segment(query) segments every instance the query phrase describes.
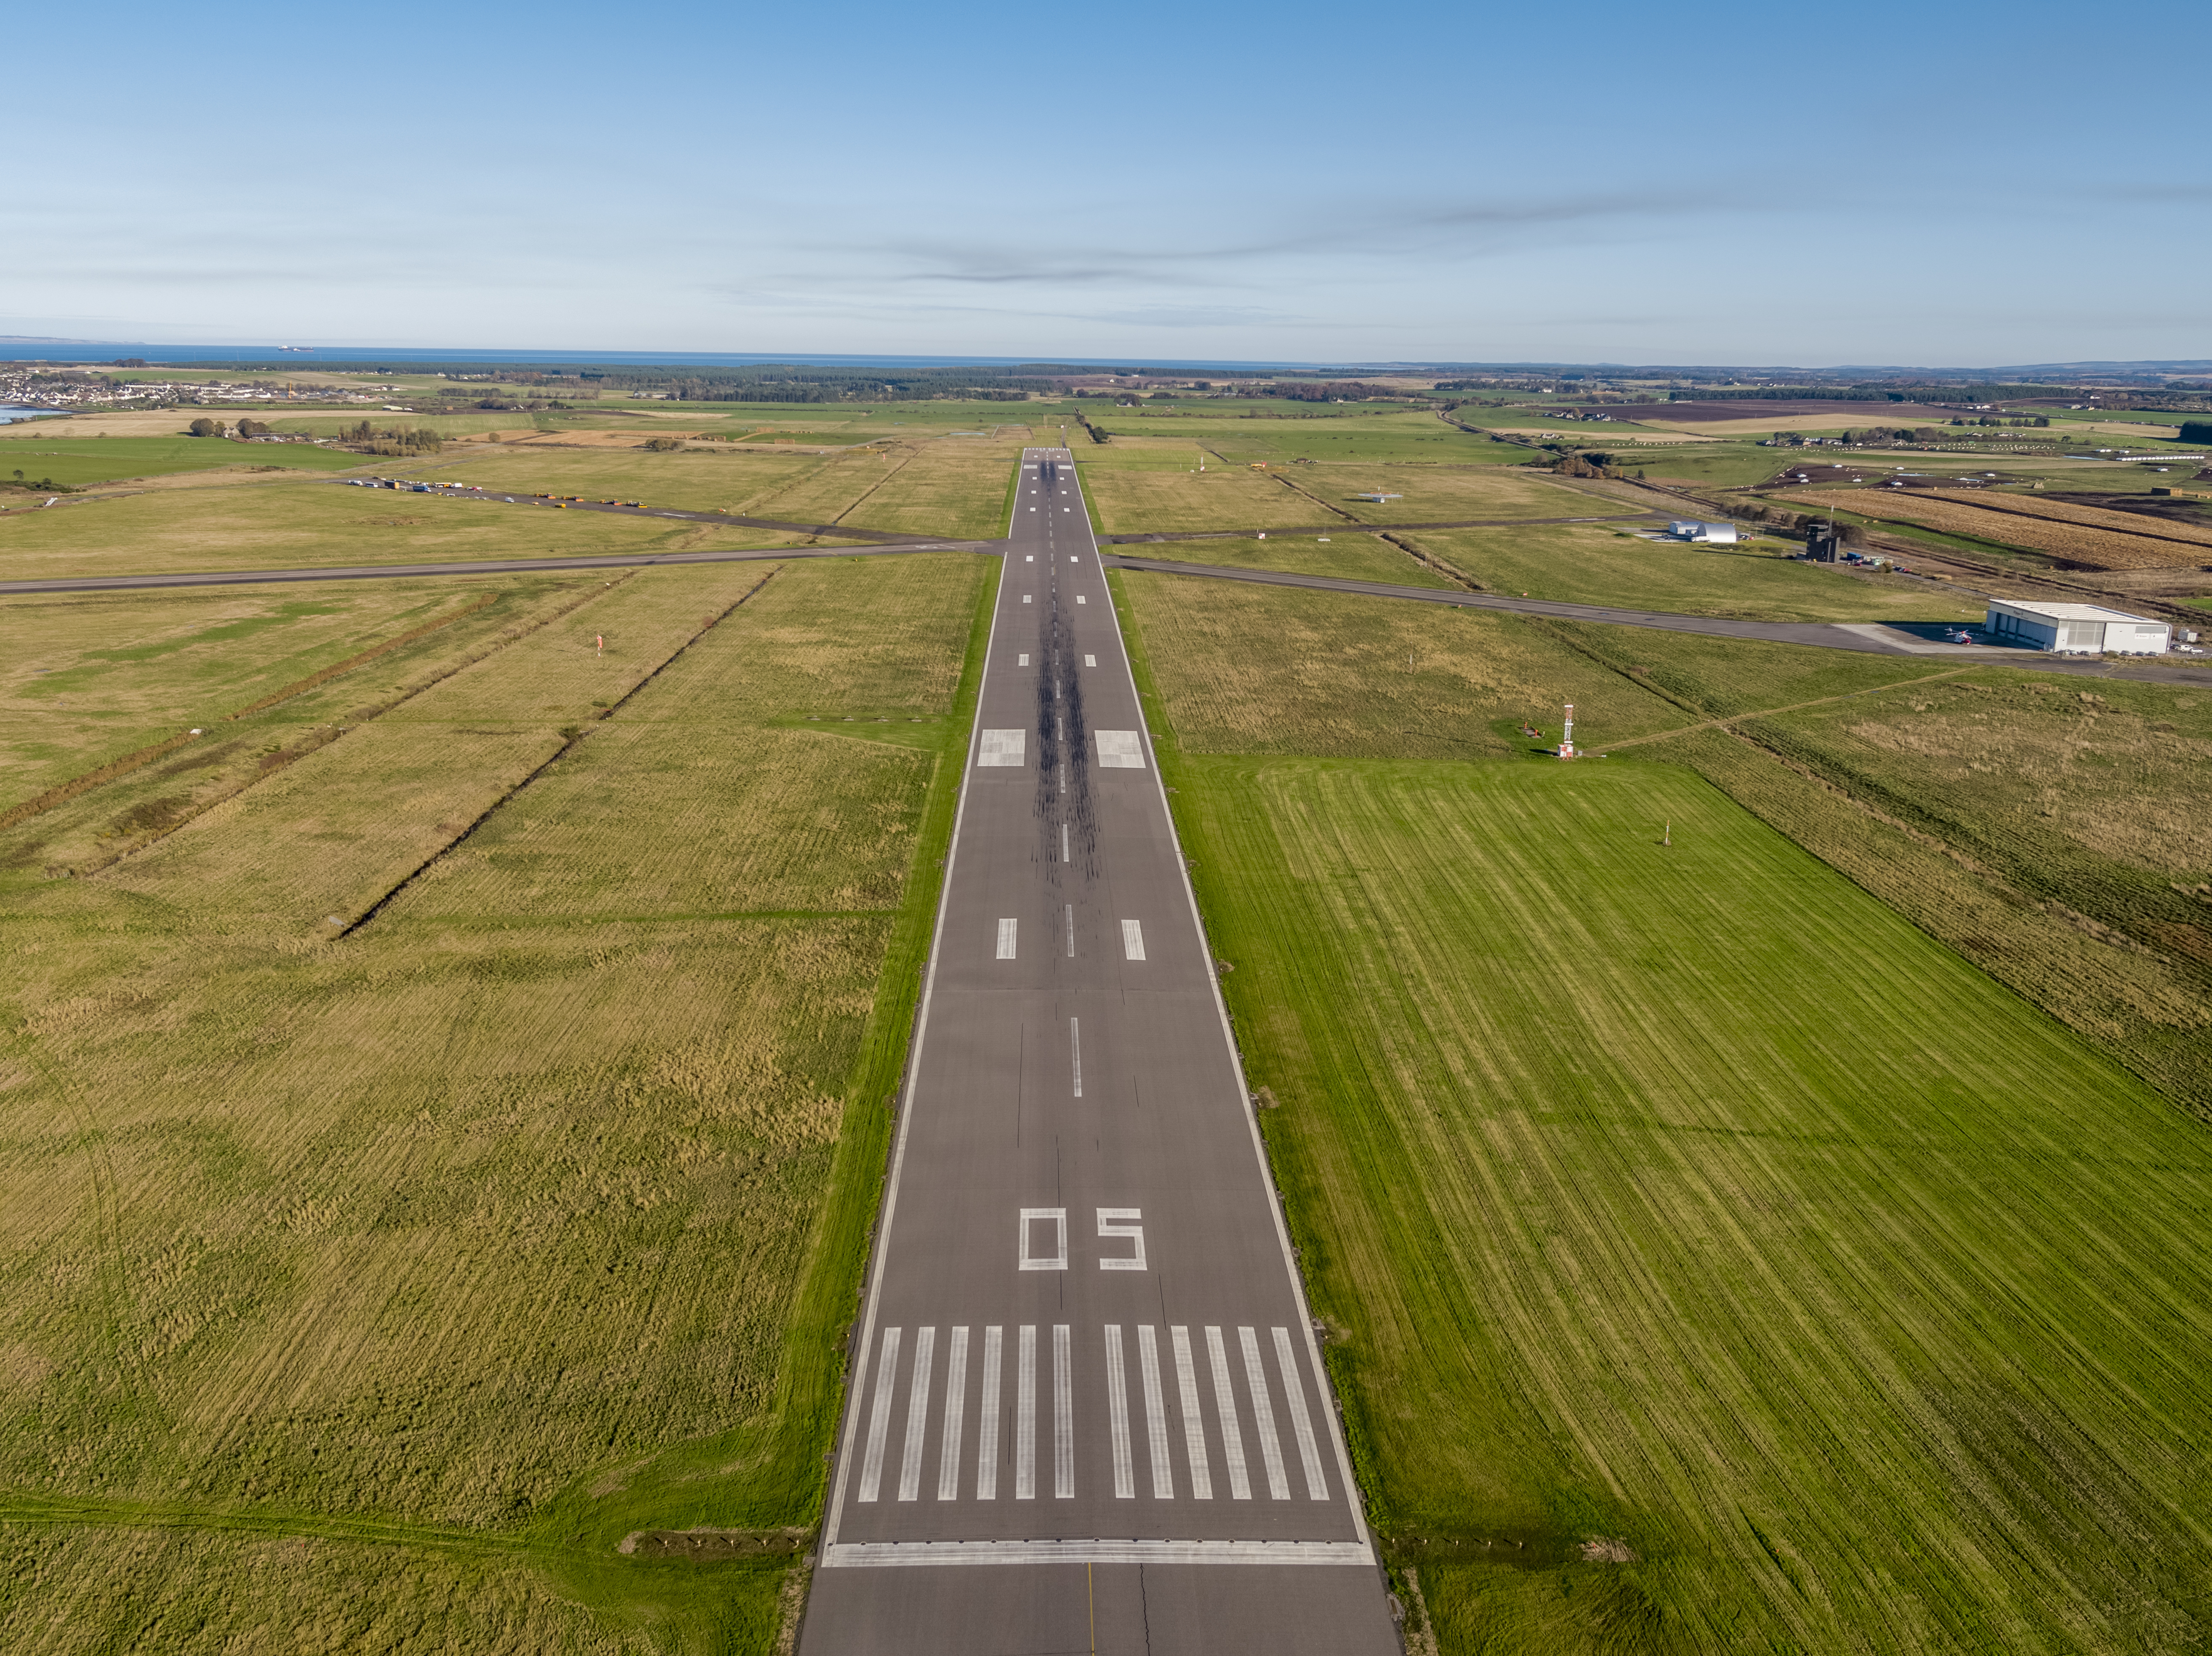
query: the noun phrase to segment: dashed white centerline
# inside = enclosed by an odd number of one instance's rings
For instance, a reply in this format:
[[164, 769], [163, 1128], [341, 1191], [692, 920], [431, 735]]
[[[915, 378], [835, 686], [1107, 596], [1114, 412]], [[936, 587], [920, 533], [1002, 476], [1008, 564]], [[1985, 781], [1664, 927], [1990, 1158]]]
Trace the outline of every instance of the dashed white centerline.
[[1231, 1379], [1222, 1331], [1218, 1325], [1206, 1325], [1204, 1330], [1218, 1416], [1225, 1465], [1233, 1500], [1249, 1500], [1251, 1494]]
[[1066, 956], [1073, 958], [1075, 952], [1075, 934], [1072, 904], [1066, 905]]
[[[1126, 918], [1121, 923], [1125, 950], [1125, 960], [1142, 961], [1146, 958], [1140, 921]], [[1012, 923], [1001, 921], [1002, 958], [1011, 958], [1011, 939], [1005, 929]]]
[[1070, 1022], [1071, 1052], [1073, 1068], [1073, 1095], [1077, 1098], [1083, 1097], [1082, 1074], [1080, 1057], [1079, 1018], [1071, 1016]]
[[969, 1328], [963, 1325], [951, 1327], [937, 1500], [943, 1501], [957, 1500], [958, 1492], [958, 1459], [962, 1433], [965, 1376]]
[[905, 1439], [903, 1445], [897, 1500], [908, 1502], [918, 1499], [923, 1447], [927, 1429], [928, 1398], [931, 1386], [936, 1327], [926, 1325], [917, 1330]]
[[976, 1499], [985, 1501], [996, 1499], [1000, 1423], [999, 1419], [1003, 1340], [1002, 1325], [985, 1326], [980, 1397]]
[[1170, 1325], [1170, 1332], [1176, 1374], [1178, 1395], [1194, 1499], [1211, 1500], [1212, 1494], [1200, 1405], [1188, 1326]]
[[1064, 822], [1061, 826], [1061, 860], [1064, 864], [1072, 861], [1069, 846], [1069, 828]]
[[1144, 1325], [1138, 1327], [1138, 1343], [1153, 1495], [1159, 1500], [1173, 1499], [1172, 1468], [1162, 1387], [1156, 1330], [1152, 1325]]

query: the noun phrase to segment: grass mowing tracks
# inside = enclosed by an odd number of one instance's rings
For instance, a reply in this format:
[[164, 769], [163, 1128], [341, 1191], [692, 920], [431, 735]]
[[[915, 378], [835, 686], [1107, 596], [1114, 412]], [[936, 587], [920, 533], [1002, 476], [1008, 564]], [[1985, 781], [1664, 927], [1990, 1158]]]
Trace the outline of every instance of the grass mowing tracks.
[[[1377, 1524], [1416, 1560], [1447, 1649], [1717, 1648], [2157, 1647], [2204, 1615], [2204, 1381], [2190, 1355], [2208, 1336], [2203, 1235], [2212, 1161], [2200, 1129], [2081, 1043], [1698, 780], [1671, 767], [1464, 767], [1173, 756], [1179, 811], [1249, 1070], [1283, 1105], [1262, 1118], [1309, 1274]], [[1593, 1541], [1618, 1543], [1638, 1563], [1585, 1562]]]

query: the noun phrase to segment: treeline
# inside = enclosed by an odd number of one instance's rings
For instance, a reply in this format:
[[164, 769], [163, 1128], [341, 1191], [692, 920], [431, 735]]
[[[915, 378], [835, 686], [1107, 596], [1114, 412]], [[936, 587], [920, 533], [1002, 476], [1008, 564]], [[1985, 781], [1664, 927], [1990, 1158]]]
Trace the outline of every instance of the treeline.
[[400, 457], [442, 452], [442, 439], [436, 431], [424, 428], [378, 428], [366, 418], [352, 428], [343, 428], [337, 434], [338, 440], [374, 454]]
[[[574, 377], [578, 384], [597, 391], [673, 398], [688, 402], [741, 402], [811, 403], [849, 401], [890, 402], [938, 400], [1021, 401], [1032, 393], [1050, 395], [1056, 388], [1052, 379], [1006, 369], [965, 367], [900, 370], [825, 368], [793, 364], [729, 368], [640, 369], [582, 369]], [[545, 375], [540, 382], [550, 385], [568, 381]]]

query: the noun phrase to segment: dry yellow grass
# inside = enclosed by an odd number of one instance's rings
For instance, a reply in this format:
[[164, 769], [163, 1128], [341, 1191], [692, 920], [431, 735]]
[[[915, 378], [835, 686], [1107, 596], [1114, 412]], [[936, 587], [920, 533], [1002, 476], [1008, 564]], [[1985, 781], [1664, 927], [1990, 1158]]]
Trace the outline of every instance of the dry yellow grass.
[[433, 1549], [396, 1549], [344, 1541], [143, 1528], [68, 1531], [0, 1522], [0, 1562], [17, 1587], [0, 1596], [0, 1644], [17, 1656], [88, 1656], [119, 1649], [222, 1653], [228, 1656], [292, 1656], [348, 1651], [420, 1649], [425, 1628], [441, 1629], [453, 1648], [482, 1656], [644, 1656], [653, 1646], [642, 1631], [617, 1630], [517, 1560], [443, 1556]]
[[2030, 549], [2094, 569], [2136, 569], [2191, 566], [2209, 561], [2205, 553], [2178, 542], [2153, 539], [2144, 535], [2033, 519], [1898, 490], [1800, 491], [1778, 494], [1777, 498], [1820, 508], [1832, 505], [1869, 517], [1907, 523]]
[[961, 659], [944, 648], [947, 615], [967, 615], [981, 582], [996, 578], [997, 561], [969, 553], [797, 560], [788, 565], [723, 628], [734, 648], [689, 652], [664, 676], [670, 688], [730, 716], [752, 719], [937, 714], [946, 706], [957, 685]]
[[[1371, 466], [1321, 464], [1290, 468], [1285, 474], [1291, 482], [1361, 521], [1379, 523], [1606, 516], [1607, 507], [1553, 481], [1498, 467], [1473, 467], [1459, 470], [1378, 464]], [[1402, 497], [1379, 502], [1356, 499], [1361, 492], [1389, 492]]]
[[[391, 912], [396, 921], [440, 916], [465, 922], [486, 915], [632, 917], [824, 908], [844, 911], [894, 908], [901, 901], [917, 826], [916, 804], [932, 762], [925, 753], [818, 731], [748, 728], [707, 715], [679, 729], [636, 719], [599, 727], [400, 899]], [[611, 858], [606, 847], [634, 842], [634, 851]], [[656, 825], [651, 837], [635, 834], [641, 820]]]
[[1986, 509], [2135, 534], [2191, 541], [2212, 548], [2212, 528], [2051, 499], [2027, 493], [1967, 494], [1954, 491], [1932, 490], [1927, 492], [1934, 497]]
[[1185, 751], [1465, 759], [1500, 756], [1532, 744], [1516, 734], [1525, 719], [1556, 735], [1562, 702], [1573, 701], [1584, 730], [1612, 740], [1687, 724], [1690, 716], [1509, 616], [1323, 593], [1127, 572], [1116, 576], [1164, 699], [1156, 718], [1172, 716], [1174, 738]]
[[938, 442], [917, 451], [836, 521], [861, 527], [945, 536], [995, 537], [1006, 533], [1004, 510], [1006, 484], [1018, 457], [975, 444]]
[[1085, 464], [1081, 472], [1082, 484], [1099, 526], [1107, 532], [1250, 528], [1322, 525], [1341, 520], [1339, 515], [1290, 488], [1277, 477], [1213, 458], [1204, 473], [1182, 470], [1135, 469], [1104, 464]]
[[[860, 682], [944, 721], [986, 563], [951, 557], [836, 562], [761, 629], [729, 616], [599, 725], [588, 719], [763, 572], [759, 567], [655, 569], [459, 672], [99, 878], [47, 881], [0, 865], [11, 923], [0, 984], [0, 1635], [9, 1648], [196, 1647], [197, 1628], [220, 1629], [223, 1649], [623, 1650], [621, 1607], [665, 1578], [617, 1560], [614, 1543], [632, 1527], [804, 1523], [830, 1423], [830, 1376], [785, 1369], [794, 1327], [833, 1322], [850, 1279], [802, 1294], [825, 1214], [858, 1235], [865, 1222], [865, 1162], [839, 1174], [850, 1105], [890, 938], [927, 932], [897, 901], [936, 753], [760, 723], [794, 688]], [[342, 943], [283, 929], [335, 888], [367, 891], [435, 845], [412, 834], [479, 801], [552, 738], [559, 710], [591, 731], [428, 876]], [[764, 1648], [775, 1624], [775, 1574], [707, 1572], [649, 1610], [659, 1628]], [[138, 1519], [265, 1532], [184, 1540], [133, 1528]], [[835, 650], [859, 618], [883, 625], [840, 670]]]

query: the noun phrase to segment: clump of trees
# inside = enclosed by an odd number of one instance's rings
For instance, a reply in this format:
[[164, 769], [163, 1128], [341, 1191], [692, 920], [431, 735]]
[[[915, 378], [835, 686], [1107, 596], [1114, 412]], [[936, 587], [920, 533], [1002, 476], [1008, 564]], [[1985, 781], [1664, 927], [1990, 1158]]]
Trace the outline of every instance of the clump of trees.
[[424, 428], [395, 428], [379, 429], [365, 418], [354, 427], [340, 429], [337, 440], [361, 451], [382, 456], [398, 457], [439, 453], [442, 448], [442, 437], [434, 430]]
[[661, 435], [648, 439], [643, 446], [647, 452], [678, 452], [685, 446], [684, 440], [678, 437]]

